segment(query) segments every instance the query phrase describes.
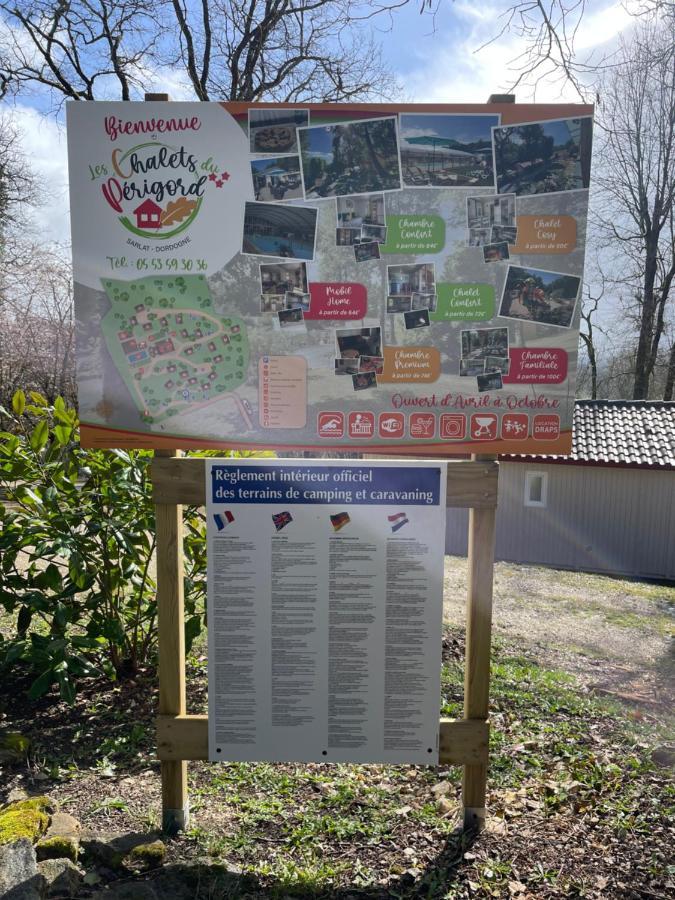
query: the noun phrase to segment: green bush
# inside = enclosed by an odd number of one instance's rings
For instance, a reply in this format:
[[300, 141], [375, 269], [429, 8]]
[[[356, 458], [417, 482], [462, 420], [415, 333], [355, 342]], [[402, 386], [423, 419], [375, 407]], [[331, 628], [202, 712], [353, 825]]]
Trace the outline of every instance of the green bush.
[[[57, 683], [62, 698], [73, 702], [78, 677], [105, 674], [117, 678], [132, 674], [156, 652], [156, 586], [154, 574], [155, 522], [149, 480], [150, 451], [88, 450], [79, 445], [77, 414], [58, 397], [52, 407], [40, 394], [30, 393], [30, 402], [20, 390], [13, 398], [12, 410], [0, 410], [12, 430], [0, 433], [0, 503], [0, 603], [6, 613], [15, 618], [15, 633], [0, 639], [0, 668], [26, 663], [35, 675], [29, 695], [36, 699]], [[186, 638], [188, 646], [200, 632], [204, 622], [206, 554], [204, 516], [195, 509], [186, 508], [184, 519]]]

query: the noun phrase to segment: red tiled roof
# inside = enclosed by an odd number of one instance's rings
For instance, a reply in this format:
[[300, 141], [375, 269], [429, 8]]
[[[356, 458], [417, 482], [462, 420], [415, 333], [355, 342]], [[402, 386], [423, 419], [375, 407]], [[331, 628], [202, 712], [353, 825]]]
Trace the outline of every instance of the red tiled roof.
[[675, 401], [576, 400], [575, 404], [572, 453], [569, 457], [555, 456], [545, 456], [505, 455], [499, 458], [510, 461], [538, 460], [542, 462], [552, 462], [576, 464], [642, 467], [665, 469], [675, 469]]

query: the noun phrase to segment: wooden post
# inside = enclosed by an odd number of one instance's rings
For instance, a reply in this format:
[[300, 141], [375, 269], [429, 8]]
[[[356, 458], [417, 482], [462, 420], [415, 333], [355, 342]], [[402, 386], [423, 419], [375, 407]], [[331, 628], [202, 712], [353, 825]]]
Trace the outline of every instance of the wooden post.
[[[185, 613], [183, 601], [183, 507], [175, 504], [155, 503], [155, 532], [157, 540], [157, 651], [159, 658], [159, 715], [185, 716]], [[187, 760], [163, 760], [160, 764], [162, 777], [162, 829], [170, 834], [187, 828], [190, 813], [187, 789]], [[145, 93], [145, 101], [167, 103], [170, 95]], [[180, 450], [155, 450], [155, 457], [180, 457]]]
[[[159, 715], [181, 716], [186, 714], [183, 567], [183, 526], [181, 505], [155, 503], [156, 529], [158, 648], [159, 666]], [[161, 760], [162, 809], [162, 829], [169, 834], [187, 828], [189, 818], [189, 804], [187, 786], [187, 762], [183, 760]], [[169, 102], [169, 93], [146, 93], [144, 97], [146, 102]], [[180, 450], [155, 450], [155, 457], [181, 457]]]
[[[489, 709], [490, 658], [496, 506], [484, 508], [471, 507], [469, 511], [468, 540], [468, 582], [466, 639], [464, 719], [487, 721]], [[487, 763], [464, 765], [462, 792], [464, 829], [478, 831], [484, 827], [486, 814]], [[474, 455], [471, 459], [495, 461], [493, 455]]]
[[[183, 568], [183, 550], [182, 505], [156, 502], [157, 588], [159, 679], [159, 715], [182, 716], [186, 714]], [[189, 816], [187, 785], [187, 762], [183, 760], [161, 760], [162, 801], [162, 828], [170, 833], [187, 828]], [[155, 450], [155, 457], [180, 457], [180, 451], [169, 450]]]

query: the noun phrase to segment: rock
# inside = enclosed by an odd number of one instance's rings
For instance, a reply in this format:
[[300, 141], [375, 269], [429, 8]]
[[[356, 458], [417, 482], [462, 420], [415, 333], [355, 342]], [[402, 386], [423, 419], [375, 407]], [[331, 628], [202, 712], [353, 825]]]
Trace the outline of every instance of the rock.
[[440, 815], [444, 816], [454, 812], [456, 808], [456, 804], [452, 802], [446, 797], [440, 796], [436, 802], [436, 810]]
[[7, 797], [7, 803], [14, 802], [20, 800], [28, 799], [29, 795], [25, 789], [21, 787], [14, 787], [9, 793]]
[[30, 839], [22, 838], [14, 842], [0, 846], [0, 897], [16, 900], [41, 900], [42, 877], [38, 874], [35, 852]]
[[446, 780], [440, 781], [436, 784], [432, 786], [431, 791], [436, 798], [447, 795], [450, 791], [452, 786], [450, 782]]
[[72, 898], [76, 896], [82, 880], [82, 875], [76, 865], [69, 859], [44, 859], [38, 863], [37, 868], [44, 881], [44, 889], [46, 897], [59, 897]]
[[664, 768], [671, 768], [675, 767], [675, 747], [669, 746], [663, 746], [654, 749], [651, 754], [652, 761], [658, 766]]
[[126, 833], [97, 833], [90, 831], [83, 831], [80, 837], [80, 846], [87, 864], [102, 865], [114, 871], [119, 871], [125, 869], [125, 859], [135, 847], [149, 843], [149, 838], [153, 839], [154, 835]]
[[30, 739], [26, 737], [18, 732], [6, 732], [0, 736], [0, 764], [11, 764], [23, 761], [30, 746]]
[[[162, 895], [158, 894], [150, 882], [142, 881], [140, 882], [114, 883], [99, 891], [94, 894], [92, 900], [159, 900]], [[163, 895], [166, 896], [171, 896], [173, 900], [174, 895]]]
[[201, 869], [197, 866], [193, 872], [191, 866], [177, 873], [162, 872], [152, 880], [113, 882], [93, 895], [92, 900], [193, 900], [197, 896], [240, 896], [233, 893], [221, 893], [211, 890], [212, 886], [208, 880], [200, 881], [199, 876]]
[[134, 847], [125, 859], [125, 864], [145, 869], [156, 868], [163, 864], [166, 854], [166, 845], [159, 839], [152, 842], [147, 842]]
[[45, 833], [50, 822], [50, 812], [54, 810], [54, 805], [48, 797], [38, 796], [22, 800], [15, 801], [0, 808], [0, 845], [11, 844], [22, 838], [27, 838], [32, 844]]
[[36, 847], [37, 860], [63, 858], [67, 858], [76, 863], [78, 858], [81, 826], [77, 819], [67, 813], [57, 812], [52, 817], [50, 824], [44, 838], [39, 841]]
[[67, 859], [75, 863], [78, 857], [79, 849], [78, 843], [68, 836], [57, 836], [51, 837], [47, 836], [36, 843], [36, 853], [38, 860]]

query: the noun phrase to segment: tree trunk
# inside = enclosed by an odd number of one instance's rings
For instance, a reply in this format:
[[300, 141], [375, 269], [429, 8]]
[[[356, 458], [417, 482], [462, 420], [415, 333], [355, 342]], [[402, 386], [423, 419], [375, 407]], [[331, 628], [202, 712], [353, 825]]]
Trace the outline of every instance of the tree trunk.
[[645, 252], [644, 273], [640, 322], [640, 329], [635, 362], [635, 375], [632, 400], [648, 400], [650, 380], [653, 369], [653, 361], [652, 352], [654, 348], [655, 328], [655, 323], [657, 308], [657, 299], [654, 289], [657, 267], [657, 259], [658, 245], [654, 243], [653, 237], [646, 240]]
[[663, 398], [666, 401], [672, 401], [675, 385], [675, 340], [671, 347], [668, 366]]

